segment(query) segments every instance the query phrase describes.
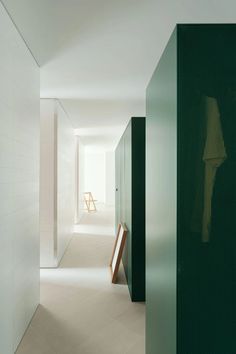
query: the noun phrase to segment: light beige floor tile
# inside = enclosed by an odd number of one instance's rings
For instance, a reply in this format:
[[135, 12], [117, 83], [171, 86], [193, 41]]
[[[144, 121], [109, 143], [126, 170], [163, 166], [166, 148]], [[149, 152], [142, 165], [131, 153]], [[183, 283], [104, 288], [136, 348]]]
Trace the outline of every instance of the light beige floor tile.
[[145, 354], [145, 341], [144, 337], [142, 337], [140, 338], [134, 343], [135, 344], [131, 346], [128, 351], [123, 354]]
[[145, 334], [145, 324], [144, 320], [145, 314], [145, 304], [143, 303], [133, 303], [127, 310], [116, 318], [116, 320], [122, 324], [128, 329], [140, 335], [144, 336]]
[[102, 354], [125, 354], [130, 347], [140, 339], [140, 336], [130, 331], [124, 326], [120, 325], [117, 321], [113, 321], [110, 325], [104, 328], [93, 334], [89, 340], [85, 342], [85, 344], [79, 347], [81, 353], [88, 354], [93, 354], [97, 353]]
[[[41, 303], [18, 349], [16, 354], [145, 354], [144, 346], [145, 308], [144, 304], [131, 302], [123, 271], [121, 267], [118, 284], [111, 284], [109, 264], [114, 242], [114, 236], [94, 234], [86, 233], [82, 235], [75, 234], [64, 256], [58, 269], [41, 269]], [[98, 224], [101, 230], [103, 226], [111, 226], [114, 221], [111, 209], [107, 212], [105, 209], [95, 214], [85, 215], [82, 226], [91, 225], [95, 228]]]

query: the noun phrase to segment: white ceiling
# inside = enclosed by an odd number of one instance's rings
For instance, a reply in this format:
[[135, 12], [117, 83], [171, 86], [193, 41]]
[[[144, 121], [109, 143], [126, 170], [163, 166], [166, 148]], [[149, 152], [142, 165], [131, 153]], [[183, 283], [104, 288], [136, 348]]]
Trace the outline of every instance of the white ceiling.
[[41, 97], [54, 97], [59, 98], [67, 111], [75, 128], [92, 129], [100, 126], [113, 127], [114, 132], [117, 126], [124, 127], [130, 117], [136, 115], [143, 116], [145, 112], [145, 90], [171, 33], [176, 23], [236, 22], [236, 0], [86, 0], [2, 0], [39, 64], [41, 68]]
[[91, 150], [98, 149], [113, 150], [117, 144], [131, 116], [145, 116], [145, 110], [143, 102], [140, 100], [100, 100], [102, 99], [94, 100], [70, 99], [60, 99], [61, 102], [69, 116], [73, 125], [77, 130], [76, 134], [82, 137], [82, 140], [85, 145], [88, 145]]

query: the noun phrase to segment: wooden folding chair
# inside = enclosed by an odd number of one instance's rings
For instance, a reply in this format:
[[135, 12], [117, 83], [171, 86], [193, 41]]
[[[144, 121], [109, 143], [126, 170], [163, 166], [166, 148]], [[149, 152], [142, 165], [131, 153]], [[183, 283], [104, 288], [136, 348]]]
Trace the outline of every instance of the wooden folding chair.
[[86, 208], [87, 211], [90, 212], [95, 212], [97, 211], [95, 203], [96, 200], [93, 197], [91, 192], [84, 192], [84, 200]]

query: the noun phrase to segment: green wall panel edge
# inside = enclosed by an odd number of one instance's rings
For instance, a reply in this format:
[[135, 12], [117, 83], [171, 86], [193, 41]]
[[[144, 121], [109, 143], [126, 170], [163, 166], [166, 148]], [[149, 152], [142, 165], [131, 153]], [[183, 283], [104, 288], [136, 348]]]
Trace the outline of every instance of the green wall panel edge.
[[176, 205], [177, 189], [177, 35], [176, 30], [171, 37], [167, 46], [147, 88], [146, 147], [146, 307], [146, 354], [176, 354], [176, 264], [177, 260], [176, 251], [176, 241], [177, 237], [176, 220], [177, 209]]

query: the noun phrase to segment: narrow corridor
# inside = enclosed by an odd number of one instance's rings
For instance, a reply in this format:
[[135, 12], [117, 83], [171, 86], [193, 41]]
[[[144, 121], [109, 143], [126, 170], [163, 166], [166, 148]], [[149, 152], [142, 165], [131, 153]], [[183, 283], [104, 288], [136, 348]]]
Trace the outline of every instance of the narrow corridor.
[[[16, 354], [145, 354], [144, 328], [145, 316], [145, 307], [143, 303], [131, 303], [124, 277], [123, 270], [120, 272], [118, 284], [112, 285], [110, 281], [110, 271], [108, 266], [115, 237], [111, 236], [112, 226], [112, 212], [101, 207], [98, 213], [84, 215], [81, 224], [81, 228], [84, 233], [75, 233], [58, 269], [41, 269], [41, 303], [18, 349]], [[75, 230], [80, 230], [77, 225]], [[99, 232], [95, 233], [96, 227]]]

